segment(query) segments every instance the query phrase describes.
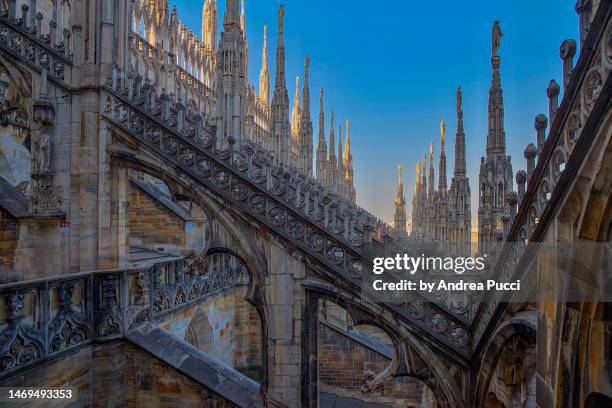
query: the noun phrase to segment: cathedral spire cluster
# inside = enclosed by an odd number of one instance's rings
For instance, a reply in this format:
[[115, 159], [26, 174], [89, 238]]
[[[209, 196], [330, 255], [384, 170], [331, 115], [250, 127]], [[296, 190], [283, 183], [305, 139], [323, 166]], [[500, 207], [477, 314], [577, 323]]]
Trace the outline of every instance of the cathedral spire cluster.
[[[426, 174], [427, 164], [427, 154], [416, 167], [416, 181], [412, 204], [412, 237], [434, 243], [440, 249], [467, 256], [471, 253], [471, 207], [470, 203], [471, 191], [466, 169], [466, 149], [462, 90], [460, 86], [456, 92], [457, 129], [455, 140], [455, 162], [450, 188], [447, 187], [446, 137], [446, 125], [443, 120], [440, 124], [440, 152], [438, 160], [438, 183], [437, 190], [434, 181], [434, 146], [430, 144], [429, 159], [429, 175]], [[501, 45], [502, 31], [499, 21], [495, 21], [492, 28], [491, 47], [491, 66], [492, 70], [491, 83], [488, 96], [488, 127], [486, 142], [486, 156], [481, 158], [478, 185], [478, 253], [492, 253], [493, 244], [504, 239], [509, 227], [507, 224], [512, 212], [510, 200], [513, 195], [513, 175], [511, 157], [506, 155], [506, 139], [504, 123], [504, 109], [503, 92], [501, 84], [501, 59], [499, 51]], [[402, 205], [396, 196], [395, 204], [397, 220], [401, 220]]]
[[[461, 107], [461, 91], [458, 87], [457, 94], [457, 114], [458, 120], [455, 144], [455, 159], [456, 165], [452, 180], [450, 190], [447, 186], [446, 139], [446, 124], [443, 119], [440, 124], [440, 151], [438, 159], [438, 181], [437, 189], [435, 183], [434, 156], [435, 148], [432, 142], [429, 148], [429, 174], [426, 176], [427, 162], [427, 153], [423, 157], [422, 162], [416, 162], [416, 175], [415, 190], [412, 200], [412, 212], [410, 237], [432, 243], [440, 250], [465, 256], [469, 256], [471, 251], [471, 224], [469, 179], [465, 176], [465, 137], [462, 124], [463, 114]], [[395, 231], [400, 237], [407, 236], [405, 211], [405, 201], [403, 201], [403, 187], [400, 169], [399, 174], [400, 179], [395, 200]]]
[[[305, 56], [303, 73], [299, 73], [296, 78], [292, 105], [290, 101], [286, 81], [284, 34], [284, 6], [280, 6], [278, 12], [274, 83], [271, 89], [271, 77], [268, 58], [268, 31], [265, 25], [263, 31], [263, 43], [257, 93], [254, 86], [248, 83], [248, 45], [246, 33], [245, 0], [226, 0], [223, 28], [217, 48], [216, 18], [217, 0], [205, 0], [202, 12], [202, 41], [211, 49], [215, 49], [214, 74], [215, 93], [216, 97], [212, 121], [216, 124], [216, 148], [226, 148], [231, 138], [239, 143], [243, 140], [250, 140], [263, 145], [270, 154], [274, 164], [293, 167], [307, 176], [316, 178], [322, 186], [354, 202], [356, 198], [354, 184], [353, 159], [347, 119], [343, 136], [342, 124], [334, 128], [332, 111], [328, 146], [326, 139], [322, 89], [320, 97], [319, 134], [315, 153], [310, 101], [310, 56]], [[337, 130], [338, 140], [334, 137]]]

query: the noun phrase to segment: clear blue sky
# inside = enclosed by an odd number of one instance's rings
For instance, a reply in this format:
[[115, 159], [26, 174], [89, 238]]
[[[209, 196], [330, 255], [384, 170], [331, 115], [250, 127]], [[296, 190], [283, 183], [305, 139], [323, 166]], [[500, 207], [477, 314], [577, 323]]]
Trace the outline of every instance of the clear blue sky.
[[[404, 183], [407, 202], [411, 204], [416, 163], [428, 149], [430, 140], [436, 145], [436, 161], [439, 150], [439, 121], [445, 119], [447, 126], [448, 185], [454, 168], [454, 137], [456, 129], [455, 88], [461, 84], [463, 90], [468, 169], [472, 191], [472, 215], [477, 213], [477, 182], [480, 157], [484, 154], [487, 124], [487, 99], [490, 80], [490, 48], [491, 26], [494, 20], [500, 20], [504, 36], [499, 54], [502, 58], [502, 84], [505, 100], [507, 146], [515, 171], [525, 167], [524, 148], [530, 142], [535, 141], [534, 118], [537, 113], [548, 113], [546, 91], [549, 80], [554, 78], [561, 84], [561, 64], [558, 53], [559, 46], [565, 38], [578, 39], [578, 19], [574, 10], [575, 0], [529, 0], [496, 1], [486, 0], [425, 2], [421, 1], [309, 0], [246, 0], [247, 33], [250, 57], [249, 68], [250, 82], [257, 86], [261, 59], [263, 25], [268, 24], [268, 54], [273, 84], [277, 9], [282, 2], [285, 6], [285, 36], [287, 84], [291, 103], [293, 99], [295, 75], [302, 75], [304, 54], [311, 54], [310, 77], [315, 144], [318, 133], [318, 94], [321, 87], [325, 88], [326, 120], [329, 121], [329, 108], [333, 108], [338, 119], [350, 118], [358, 203], [385, 220], [392, 221], [397, 164], [404, 164]], [[199, 35], [201, 30], [201, 0], [170, 0], [177, 6], [180, 19]], [[225, 1], [219, 0], [219, 25], [221, 30]], [[329, 122], [325, 130], [329, 137]]]

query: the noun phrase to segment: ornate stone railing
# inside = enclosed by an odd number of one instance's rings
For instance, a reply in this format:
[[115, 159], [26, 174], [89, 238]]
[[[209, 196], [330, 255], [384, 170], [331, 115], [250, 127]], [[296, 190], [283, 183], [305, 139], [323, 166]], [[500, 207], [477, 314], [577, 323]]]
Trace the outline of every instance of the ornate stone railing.
[[[136, 57], [135, 64], [131, 68], [134, 70], [127, 70], [126, 75], [133, 76], [134, 82], [142, 81], [141, 72], [152, 70], [156, 79], [162, 88], [165, 88], [168, 94], [174, 93], [178, 98], [182, 98], [186, 97], [194, 102], [203, 113], [210, 114], [213, 108], [213, 91], [203, 82], [185, 70], [178, 64], [176, 56], [168, 51], [162, 50], [147, 41], [135, 32], [131, 32], [129, 36], [129, 46]], [[148, 77], [151, 73], [145, 75], [145, 82], [149, 80]], [[145, 67], [140, 67], [140, 61], [144, 62]]]
[[49, 34], [41, 34], [42, 15], [38, 13], [35, 18], [36, 26], [29, 26], [29, 20], [27, 12], [27, 6], [23, 6], [21, 18], [17, 18], [8, 11], [0, 15], [0, 47], [39, 69], [46, 68], [51, 78], [61, 81], [64, 84], [70, 84], [71, 78], [72, 56], [70, 45], [70, 34], [66, 29], [62, 35], [62, 40], [58, 41], [56, 32], [58, 27], [52, 20], [49, 24]]
[[[360, 291], [362, 270], [371, 262], [362, 251], [364, 242], [381, 248], [385, 245], [375, 240], [375, 232], [390, 245], [393, 241], [387, 234], [391, 229], [361, 208], [325, 190], [316, 182], [293, 169], [274, 165], [271, 155], [259, 146], [247, 141], [215, 141], [215, 129], [204, 125], [201, 114], [193, 110], [193, 104], [174, 101], [164, 94], [153, 104], [151, 88], [140, 89], [130, 82], [124, 89], [113, 80], [114, 87], [107, 87], [103, 116], [118, 128], [130, 135], [198, 182], [244, 211], [279, 235], [291, 242], [325, 267], [325, 269], [342, 277], [344, 283], [352, 285], [353, 290]], [[410, 326], [415, 326], [465, 357], [469, 348], [468, 321], [443, 306], [429, 302], [422, 296], [422, 300], [407, 302], [402, 305], [388, 306]]]
[[223, 290], [239, 285], [249, 285], [250, 277], [244, 264], [236, 258], [224, 253], [214, 253], [204, 259], [192, 256], [173, 259], [146, 267], [72, 274], [43, 279], [0, 285], [0, 312], [5, 312], [0, 317], [0, 379], [15, 371], [41, 361], [58, 357], [71, 350], [88, 345], [93, 340], [106, 340], [119, 338], [146, 322], [156, 321], [171, 313], [208, 298]]
[[[564, 97], [554, 117], [549, 135], [542, 148], [537, 165], [530, 176], [528, 188], [521, 201], [519, 210], [514, 220], [506, 242], [495, 265], [494, 276], [501, 281], [513, 281], [520, 278], [532, 260], [530, 249], [541, 239], [553, 214], [553, 210], [563, 194], [570, 180], [575, 177], [585, 149], [590, 147], [596, 130], [598, 119], [604, 116], [609, 105], [610, 95], [610, 72], [612, 68], [612, 7], [602, 3], [592, 25], [575, 68], [571, 67], [571, 58], [575, 49], [567, 49], [576, 46], [570, 41], [565, 41], [560, 51], [565, 62], [564, 71], [568, 79]], [[499, 310], [505, 298], [500, 291], [484, 295], [473, 325], [474, 345], [478, 345], [484, 334], [496, 321], [492, 318]]]

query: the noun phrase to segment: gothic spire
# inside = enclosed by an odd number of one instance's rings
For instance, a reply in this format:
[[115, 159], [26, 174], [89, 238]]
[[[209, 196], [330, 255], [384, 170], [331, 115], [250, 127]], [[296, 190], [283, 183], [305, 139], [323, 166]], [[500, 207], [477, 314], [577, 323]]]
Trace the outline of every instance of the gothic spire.
[[309, 55], [306, 55], [304, 65], [304, 77], [302, 94], [301, 117], [301, 122], [310, 121], [310, 104], [309, 81], [309, 69], [310, 59]]
[[324, 91], [321, 87], [320, 94], [320, 104], [318, 136], [318, 143], [316, 155], [316, 160], [317, 164], [316, 169], [316, 179], [326, 187], [328, 184], [328, 168], [327, 147], [325, 142], [324, 99]]
[[282, 163], [289, 164], [291, 152], [291, 131], [289, 121], [289, 101], [285, 78], [285, 53], [283, 41], [283, 26], [284, 8], [281, 4], [278, 14], [278, 34], [276, 56], [276, 63], [275, 86], [272, 101], [272, 126], [268, 145], [276, 163]]
[[350, 120], [346, 119], [345, 130], [346, 135], [345, 138], [345, 149], [344, 153], [345, 157], [344, 161], [346, 177], [347, 191], [347, 196], [352, 202], [356, 202], [356, 191], [354, 185], [353, 158], [351, 150], [349, 128], [349, 121]]
[[339, 176], [338, 178], [337, 158], [335, 152], [335, 146], [334, 123], [334, 110], [331, 111], [330, 126], [329, 146], [328, 159], [328, 186], [332, 191], [337, 190]]
[[500, 69], [501, 59], [497, 54], [500, 47], [500, 42], [502, 34], [499, 21], [495, 21], [492, 30], [492, 56], [491, 60], [492, 70], [492, 80], [489, 92], [488, 113], [488, 128], [487, 145], [486, 149], [487, 155], [493, 155], [498, 154], [505, 155], [504, 107], [503, 104], [503, 92], [501, 86]]
[[348, 164], [350, 162], [352, 162], [352, 154], [350, 150], [350, 144], [349, 125], [349, 121], [350, 120], [346, 119], [345, 126], [345, 142], [344, 153], [345, 157], [344, 158], [344, 162]]
[[244, 63], [245, 77], [247, 80], [248, 85], [248, 74], [249, 70], [248, 67], [249, 63], [248, 52], [248, 44], [246, 30], [245, 4], [245, 0], [241, 0], [241, 4], [240, 25], [244, 41]]
[[281, 5], [279, 9], [278, 18], [278, 36], [277, 40], [276, 61], [275, 88], [276, 89], [286, 89], [285, 74], [285, 53], [283, 39], [283, 30], [284, 6]]
[[226, 0], [226, 8], [224, 18], [224, 30], [228, 30], [230, 27], [235, 26], [239, 24], [238, 15], [238, 0]]
[[298, 74], [296, 77], [294, 98], [293, 101], [291, 123], [291, 130], [293, 138], [297, 139], [299, 135], [300, 117], [300, 113], [301, 109], [300, 104], [300, 99], [299, 82], [300, 78]]
[[406, 233], [406, 205], [403, 188], [402, 173], [402, 167], [401, 163], [398, 167], [398, 182], [396, 196], [394, 204], [395, 204], [394, 229], [399, 238]]
[[433, 142], [430, 142], [430, 147], [429, 152], [430, 150], [429, 163], [429, 177], [428, 194], [432, 197], [435, 191], [434, 174], [435, 176], [433, 160], [434, 148]]
[[321, 88], [320, 93], [320, 105], [319, 120], [318, 149], [326, 150], [325, 137], [324, 122], [325, 124], [324, 115], [324, 90], [325, 89]]
[[313, 146], [313, 133], [312, 122], [310, 114], [310, 102], [309, 79], [309, 69], [310, 59], [309, 55], [306, 55], [304, 61], [304, 77], [302, 95], [302, 101], [300, 117], [300, 139], [302, 144], [300, 154], [300, 164], [299, 168], [308, 176], [312, 176]]
[[329, 151], [329, 160], [331, 161], [333, 157], [334, 163], [336, 162], [335, 149], [334, 125], [334, 112], [332, 109], [331, 113], [330, 124], [330, 130]]
[[245, 0], [241, 0], [241, 5], [240, 24], [246, 43], [246, 26], [245, 7]]
[[338, 144], [338, 160], [339, 176], [341, 180], [344, 178], [344, 159], [343, 155], [342, 136], [342, 128], [340, 123], [338, 126], [338, 139], [339, 137]]
[[426, 152], [423, 156], [423, 158], [421, 168], [422, 181], [421, 183], [422, 189], [422, 193], [425, 198], [427, 197], [427, 171], [426, 173], [427, 165], [427, 156]]
[[270, 102], [269, 98], [270, 96], [270, 77], [267, 53], [268, 55], [267, 46], [267, 27], [268, 26], [264, 25], [263, 39], [262, 58], [261, 68], [260, 72], [259, 81], [259, 98], [267, 104], [271, 103]]
[[342, 135], [342, 128], [340, 123], [338, 126], [339, 131], [338, 136], [339, 136], [338, 145], [337, 160], [338, 164], [337, 177], [337, 188], [338, 192], [341, 196], [346, 197], [346, 180], [345, 167], [343, 158]]
[[438, 189], [442, 194], [446, 194], [447, 190], [446, 165], [445, 143], [445, 139], [446, 125], [443, 119], [440, 124], [440, 134], [441, 148], [439, 162], [439, 176]]
[[[402, 174], [403, 166], [400, 164], [397, 169], [398, 175], [398, 183], [397, 187], [395, 203], [396, 207], [405, 203], [405, 199], [404, 195], [403, 188]], [[417, 166], [417, 171], [419, 171], [418, 167], [418, 163]]]
[[454, 177], [460, 177], [465, 176], [466, 172], [465, 143], [465, 138], [463, 121], [462, 98], [462, 92], [461, 87], [458, 87], [457, 92], [457, 129], [455, 145], [455, 162]]

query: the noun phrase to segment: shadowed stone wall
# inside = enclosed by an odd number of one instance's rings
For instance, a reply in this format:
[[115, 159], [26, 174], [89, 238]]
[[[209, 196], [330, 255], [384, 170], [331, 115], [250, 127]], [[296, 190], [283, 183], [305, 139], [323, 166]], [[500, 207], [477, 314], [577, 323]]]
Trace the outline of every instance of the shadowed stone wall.
[[[322, 390], [338, 388], [352, 392], [356, 398], [366, 396], [360, 392], [361, 384], [364, 372], [368, 370], [378, 373], [384, 370], [390, 362], [389, 358], [343, 335], [324, 324], [319, 325], [319, 379], [322, 384]], [[425, 387], [421, 382], [413, 378], [405, 377], [399, 377], [385, 382], [384, 396], [393, 397], [409, 400], [416, 404], [421, 398], [422, 391]]]
[[160, 326], [220, 361], [221, 361], [254, 380], [261, 381], [263, 373], [262, 348], [263, 348], [261, 322], [256, 309], [244, 299], [246, 287], [234, 287], [210, 298], [201, 304], [175, 313], [163, 322]]
[[94, 378], [93, 399], [98, 404], [93, 407], [121, 406], [128, 407], [157, 407], [161, 406], [186, 407], [209, 407], [228, 408], [236, 406], [177, 371], [167, 364], [156, 359], [147, 352], [132, 344], [125, 342], [99, 347], [93, 354], [93, 372]]
[[145, 247], [156, 244], [170, 244], [179, 247], [185, 247], [185, 234], [184, 221], [157, 201], [153, 199], [147, 194], [131, 184], [128, 214], [130, 233], [130, 245], [144, 245]]

